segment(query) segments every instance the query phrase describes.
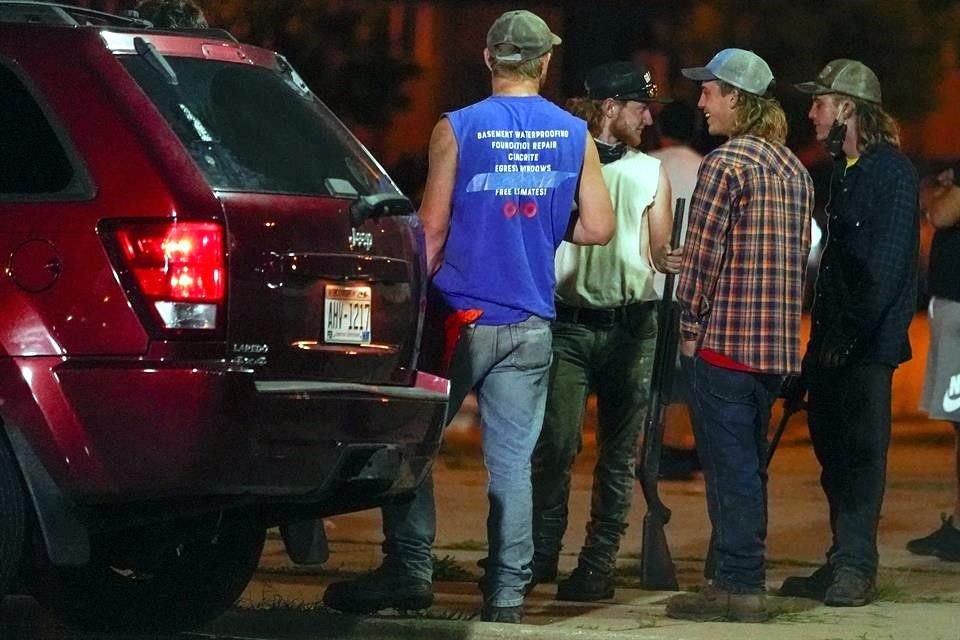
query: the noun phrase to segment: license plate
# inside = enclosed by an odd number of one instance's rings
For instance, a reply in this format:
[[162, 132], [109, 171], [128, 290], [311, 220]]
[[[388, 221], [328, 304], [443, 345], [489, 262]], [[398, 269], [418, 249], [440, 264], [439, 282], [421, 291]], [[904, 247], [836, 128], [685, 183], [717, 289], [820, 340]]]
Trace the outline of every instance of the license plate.
[[325, 285], [325, 310], [324, 314], [325, 342], [330, 343], [359, 344], [367, 344], [371, 342], [371, 321], [372, 303], [371, 288], [367, 286], [355, 286]]

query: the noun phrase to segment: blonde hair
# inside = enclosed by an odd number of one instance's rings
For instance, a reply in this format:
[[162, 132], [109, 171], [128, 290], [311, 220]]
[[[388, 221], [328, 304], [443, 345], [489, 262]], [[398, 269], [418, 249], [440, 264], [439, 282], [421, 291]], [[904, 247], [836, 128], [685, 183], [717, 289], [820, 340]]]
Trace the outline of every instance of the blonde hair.
[[855, 99], [852, 99], [858, 121], [858, 150], [862, 153], [867, 149], [878, 144], [887, 143], [900, 148], [899, 126], [895, 119], [884, 110], [880, 105]]
[[763, 138], [769, 141], [784, 144], [787, 138], [788, 128], [786, 115], [778, 101], [773, 96], [761, 96], [741, 90], [723, 81], [719, 81], [721, 95], [728, 95], [731, 91], [736, 90], [738, 94], [735, 106], [735, 115], [734, 122], [730, 137], [735, 137], [741, 135], [752, 135]]
[[491, 51], [489, 60], [492, 74], [496, 77], [501, 78], [531, 80], [539, 80], [542, 75], [545, 62], [548, 52], [536, 58], [517, 63], [497, 60], [493, 51]]
[[602, 129], [602, 124], [604, 115], [601, 107], [603, 100], [592, 99], [587, 97], [574, 97], [566, 101], [565, 106], [570, 113], [586, 121], [590, 132], [594, 137], [598, 136]]

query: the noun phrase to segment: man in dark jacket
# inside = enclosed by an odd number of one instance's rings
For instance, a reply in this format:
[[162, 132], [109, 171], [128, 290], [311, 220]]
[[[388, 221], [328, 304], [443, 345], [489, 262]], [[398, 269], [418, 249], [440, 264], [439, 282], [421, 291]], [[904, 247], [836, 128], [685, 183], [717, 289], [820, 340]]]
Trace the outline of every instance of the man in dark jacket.
[[899, 149], [898, 124], [881, 108], [881, 88], [876, 75], [859, 61], [841, 59], [830, 62], [814, 81], [796, 85], [799, 90], [814, 95], [809, 115], [818, 136], [837, 158], [827, 207], [829, 240], [821, 260], [812, 315], [811, 337], [804, 362], [809, 386], [809, 425], [816, 455], [822, 467], [821, 483], [829, 503], [832, 540], [826, 563], [810, 576], [787, 578], [780, 593], [816, 598], [831, 606], [862, 606], [876, 598], [877, 532], [885, 484], [886, 457], [890, 438], [892, 373], [898, 365], [912, 357], [907, 330], [916, 309], [919, 220], [918, 178], [915, 169]]

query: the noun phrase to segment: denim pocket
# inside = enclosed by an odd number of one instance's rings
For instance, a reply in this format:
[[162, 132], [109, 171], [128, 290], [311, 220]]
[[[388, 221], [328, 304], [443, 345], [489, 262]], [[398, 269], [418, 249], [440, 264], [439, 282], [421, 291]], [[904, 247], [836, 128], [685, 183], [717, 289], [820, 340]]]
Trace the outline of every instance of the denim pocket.
[[713, 396], [729, 402], [742, 402], [749, 401], [754, 393], [754, 382], [752, 374], [717, 367], [700, 359], [696, 362], [696, 366], [702, 373], [705, 389]]
[[518, 369], [527, 370], [548, 367], [552, 358], [552, 333], [548, 322], [536, 318], [532, 318], [522, 323], [511, 325], [511, 335], [514, 345], [511, 355], [511, 364]]

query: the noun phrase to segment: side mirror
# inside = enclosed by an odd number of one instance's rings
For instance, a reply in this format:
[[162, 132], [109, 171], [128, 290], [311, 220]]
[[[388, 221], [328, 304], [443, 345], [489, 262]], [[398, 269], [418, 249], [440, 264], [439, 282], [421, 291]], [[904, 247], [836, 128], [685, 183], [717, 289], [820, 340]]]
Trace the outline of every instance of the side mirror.
[[414, 212], [413, 203], [404, 195], [393, 193], [384, 193], [362, 196], [354, 202], [349, 211], [350, 223], [352, 227], [359, 227], [366, 219], [386, 216], [399, 216], [408, 215]]

